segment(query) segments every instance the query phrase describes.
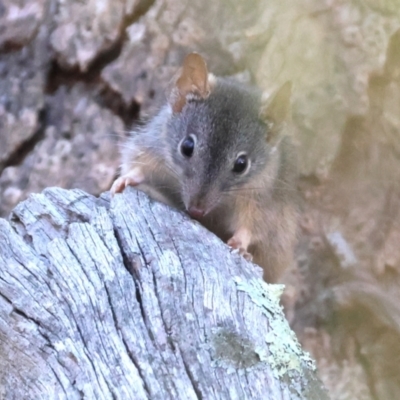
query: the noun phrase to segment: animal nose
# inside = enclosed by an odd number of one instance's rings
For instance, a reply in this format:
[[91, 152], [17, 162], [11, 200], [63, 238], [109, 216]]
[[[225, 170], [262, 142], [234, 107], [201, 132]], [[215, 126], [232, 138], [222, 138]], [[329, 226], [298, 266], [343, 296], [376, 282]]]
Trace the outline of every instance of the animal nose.
[[192, 218], [197, 219], [198, 219], [204, 216], [205, 212], [204, 209], [199, 208], [195, 206], [190, 206], [188, 210], [188, 213]]

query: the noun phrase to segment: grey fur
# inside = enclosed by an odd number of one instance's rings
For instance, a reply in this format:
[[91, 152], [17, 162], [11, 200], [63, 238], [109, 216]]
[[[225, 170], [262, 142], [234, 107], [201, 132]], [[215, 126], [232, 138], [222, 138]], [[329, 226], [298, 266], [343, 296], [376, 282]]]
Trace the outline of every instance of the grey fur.
[[[209, 95], [205, 98], [189, 95], [180, 111], [173, 112], [173, 99], [140, 131], [129, 141], [123, 157], [122, 172], [123, 177], [141, 163], [146, 179], [138, 187], [154, 198], [181, 210], [188, 210], [191, 206], [207, 212], [199, 221], [226, 242], [241, 227], [248, 229], [251, 235], [250, 251], [256, 262], [263, 266], [268, 281], [274, 281], [282, 269], [290, 263], [296, 228], [296, 212], [293, 202], [295, 190], [294, 179], [296, 175], [295, 159], [285, 120], [285, 109], [289, 109], [290, 95], [290, 86], [285, 84], [273, 98], [271, 107], [262, 103], [260, 91], [240, 84], [230, 79], [215, 78]], [[192, 134], [197, 139], [192, 157], [185, 157], [180, 150], [180, 141]], [[232, 170], [238, 154], [246, 153], [251, 164], [246, 173], [238, 174]]]
[[[195, 99], [188, 101], [180, 113], [172, 113], [170, 106], [166, 105], [149, 123], [142, 131], [135, 134], [127, 148], [145, 147], [153, 152], [157, 159], [165, 159], [171, 169], [175, 170], [178, 176], [180, 196], [175, 196], [159, 184], [159, 190], [171, 200], [174, 206], [183, 209], [183, 203], [197, 202], [200, 207], [211, 208], [216, 206], [222, 193], [238, 188], [264, 171], [268, 163], [273, 146], [268, 143], [268, 125], [258, 117], [261, 106], [261, 94], [258, 90], [246, 87], [230, 79], [218, 78], [210, 96], [205, 99]], [[194, 134], [198, 138], [192, 158], [183, 157], [179, 150], [179, 142], [190, 134]], [[232, 170], [237, 155], [242, 152], [246, 153], [251, 161], [251, 166], [247, 174], [235, 174]], [[165, 134], [159, 134], [165, 129]]]

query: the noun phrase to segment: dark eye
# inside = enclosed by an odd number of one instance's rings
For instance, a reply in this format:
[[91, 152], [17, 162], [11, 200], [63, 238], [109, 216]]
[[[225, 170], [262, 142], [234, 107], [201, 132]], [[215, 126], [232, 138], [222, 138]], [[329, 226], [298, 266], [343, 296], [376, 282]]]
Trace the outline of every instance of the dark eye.
[[195, 139], [193, 135], [190, 135], [185, 138], [182, 141], [180, 145], [180, 148], [181, 154], [189, 158], [192, 156], [195, 146]]
[[234, 173], [240, 174], [244, 172], [247, 169], [248, 165], [248, 159], [246, 155], [244, 154], [242, 154], [238, 156], [234, 163], [233, 169], [232, 169]]

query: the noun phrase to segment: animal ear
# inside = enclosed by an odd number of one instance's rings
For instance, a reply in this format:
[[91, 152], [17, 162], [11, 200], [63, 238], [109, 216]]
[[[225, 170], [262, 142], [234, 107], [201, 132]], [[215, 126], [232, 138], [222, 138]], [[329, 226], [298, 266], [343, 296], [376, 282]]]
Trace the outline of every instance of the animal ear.
[[170, 96], [170, 103], [174, 112], [180, 112], [183, 108], [189, 98], [199, 99], [203, 99], [207, 98], [210, 92], [210, 86], [207, 67], [204, 59], [198, 53], [190, 53], [185, 58], [182, 66], [179, 72]]
[[268, 126], [267, 141], [274, 141], [279, 135], [285, 123], [290, 117], [290, 113], [291, 107], [290, 103], [291, 97], [292, 85], [291, 81], [287, 81], [266, 101], [262, 102], [260, 113], [260, 119], [264, 121]]

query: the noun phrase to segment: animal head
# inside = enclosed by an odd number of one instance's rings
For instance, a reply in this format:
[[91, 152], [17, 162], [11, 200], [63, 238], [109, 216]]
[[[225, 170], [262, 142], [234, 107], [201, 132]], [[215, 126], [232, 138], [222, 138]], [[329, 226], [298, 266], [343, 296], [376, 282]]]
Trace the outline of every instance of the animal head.
[[192, 52], [185, 59], [170, 96], [169, 102], [172, 113], [167, 129], [168, 140], [171, 146], [171, 156], [175, 165], [182, 171], [182, 198], [186, 208], [193, 217], [199, 218], [208, 213], [218, 205], [223, 197], [243, 188], [267, 168], [272, 154], [278, 143], [284, 122], [289, 112], [291, 84], [287, 83], [281, 87], [268, 103], [263, 102], [260, 91], [245, 86], [227, 78], [216, 78], [208, 72], [205, 62], [201, 56]]

